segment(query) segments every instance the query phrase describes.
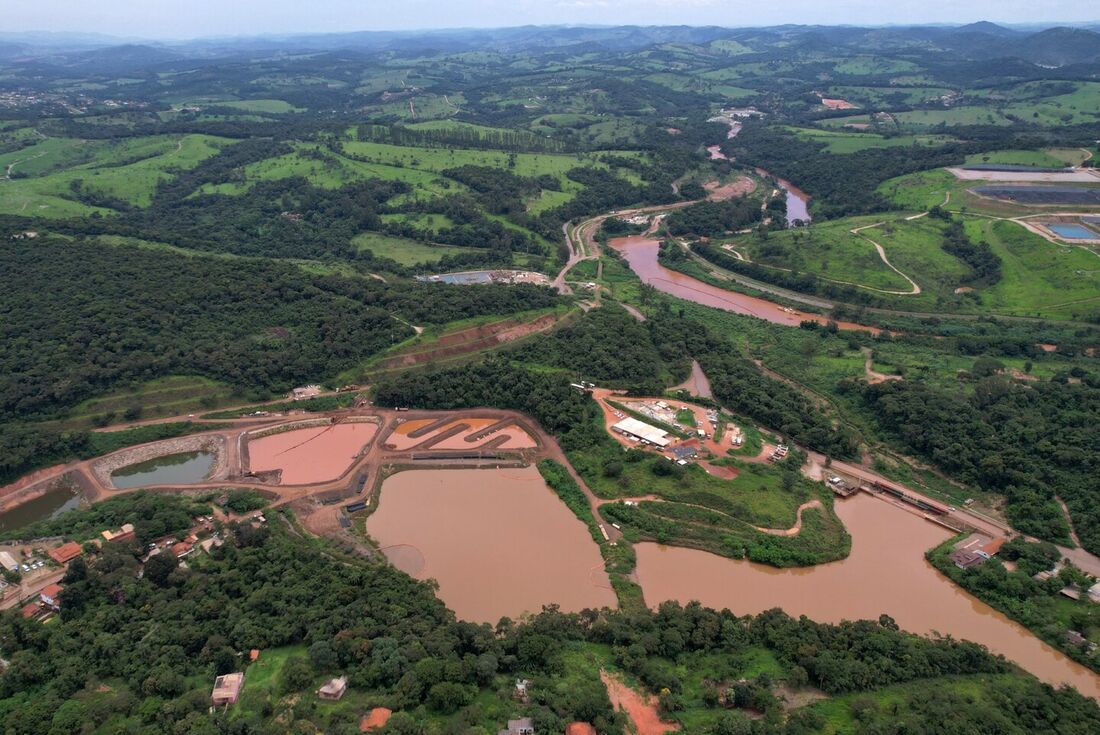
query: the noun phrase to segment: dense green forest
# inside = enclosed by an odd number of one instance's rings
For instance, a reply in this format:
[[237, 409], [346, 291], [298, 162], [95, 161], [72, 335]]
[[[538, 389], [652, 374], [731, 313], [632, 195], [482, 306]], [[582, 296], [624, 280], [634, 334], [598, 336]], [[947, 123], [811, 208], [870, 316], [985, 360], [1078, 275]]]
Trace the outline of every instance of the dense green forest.
[[1083, 546], [1100, 552], [1100, 437], [1089, 429], [1100, 406], [1100, 385], [1094, 375], [1082, 383], [1038, 382], [1026, 386], [1016, 384], [1002, 376], [993, 375], [980, 380], [970, 395], [961, 400], [957, 392], [944, 390], [918, 381], [891, 382], [850, 388], [859, 391], [866, 410], [889, 434], [919, 456], [926, 458], [961, 480], [1003, 494], [1008, 501], [1007, 512], [1014, 528], [1049, 539], [1066, 540], [1069, 532], [1054, 497], [1061, 496], [1071, 508]]

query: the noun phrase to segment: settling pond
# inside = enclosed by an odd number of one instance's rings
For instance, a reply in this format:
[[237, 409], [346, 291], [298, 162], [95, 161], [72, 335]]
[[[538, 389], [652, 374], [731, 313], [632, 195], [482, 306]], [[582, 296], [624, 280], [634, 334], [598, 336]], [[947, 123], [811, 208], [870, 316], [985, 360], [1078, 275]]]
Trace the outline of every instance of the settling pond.
[[152, 485], [191, 484], [201, 482], [207, 478], [217, 456], [212, 452], [197, 451], [169, 455], [126, 466], [113, 472], [110, 479], [116, 488], [123, 489]]
[[535, 467], [486, 470], [468, 469], [404, 470], [383, 481], [378, 508], [367, 522], [367, 529], [394, 566], [419, 579], [433, 578], [439, 582], [439, 595], [460, 619], [496, 623], [502, 616], [517, 617], [525, 612], [538, 612], [544, 604], [557, 603], [564, 612], [617, 605], [598, 547], [586, 528], [547, 486]]
[[9, 531], [41, 521], [56, 517], [79, 506], [82, 500], [82, 495], [77, 491], [68, 487], [56, 487], [49, 490], [40, 496], [24, 502], [10, 510], [0, 513], [0, 531]]
[[254, 472], [281, 470], [280, 484], [287, 485], [316, 483], [337, 479], [348, 469], [365, 446], [372, 440], [378, 429], [377, 424], [365, 422], [349, 422], [317, 427], [294, 429], [248, 440], [249, 468]]
[[963, 591], [936, 571], [924, 558], [925, 551], [949, 538], [950, 532], [879, 499], [861, 494], [836, 504], [837, 512], [852, 536], [852, 552], [846, 560], [809, 568], [784, 570], [689, 549], [646, 543], [637, 545], [637, 575], [650, 607], [667, 600], [698, 601], [713, 608], [728, 608], [736, 614], [753, 614], [779, 606], [792, 616], [805, 615], [817, 621], [835, 623], [845, 619], [876, 619], [885, 612], [904, 629], [923, 634], [934, 632], [980, 643], [1014, 662], [1048, 684], [1070, 683], [1086, 696], [1100, 697], [1100, 677], [1036, 638], [1024, 628]]

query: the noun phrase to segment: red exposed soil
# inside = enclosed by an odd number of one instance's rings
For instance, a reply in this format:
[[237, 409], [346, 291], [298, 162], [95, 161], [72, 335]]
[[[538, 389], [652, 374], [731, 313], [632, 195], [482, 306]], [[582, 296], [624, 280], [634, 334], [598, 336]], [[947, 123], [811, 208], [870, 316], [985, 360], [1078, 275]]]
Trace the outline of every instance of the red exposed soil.
[[724, 184], [720, 184], [716, 181], [710, 181], [703, 185], [708, 192], [707, 199], [710, 201], [723, 201], [747, 195], [751, 193], [755, 190], [756, 186], [755, 182], [750, 178], [743, 176], [732, 182]]
[[601, 669], [600, 676], [607, 689], [613, 708], [627, 712], [637, 735], [663, 735], [680, 730], [679, 724], [662, 721], [656, 708], [656, 698], [651, 695], [645, 697], [629, 687], [616, 676]]

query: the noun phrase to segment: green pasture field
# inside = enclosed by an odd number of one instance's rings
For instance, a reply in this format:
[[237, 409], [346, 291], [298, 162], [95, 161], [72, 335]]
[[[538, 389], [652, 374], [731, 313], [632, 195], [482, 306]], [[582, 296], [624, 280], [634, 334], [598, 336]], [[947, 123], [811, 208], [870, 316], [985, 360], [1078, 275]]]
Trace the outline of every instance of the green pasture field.
[[[1084, 158], [1084, 153], [1076, 149], [1046, 149], [1042, 150], [1003, 150], [970, 155], [966, 157], [966, 164], [999, 164], [1020, 165], [1051, 168], [1063, 167], [1068, 163], [1075, 163]], [[1076, 160], [1066, 158], [1076, 150], [1078, 155]]]
[[569, 458], [597, 496], [608, 499], [653, 494], [670, 503], [699, 505], [726, 515], [730, 519], [769, 528], [787, 528], [795, 524], [797, 507], [812, 497], [808, 485], [799, 481], [791, 490], [783, 489], [781, 470], [771, 465], [752, 464], [732, 458], [721, 460], [741, 471], [734, 481], [711, 476], [697, 465], [689, 465], [680, 477], [653, 474], [653, 464], [669, 461], [663, 457], [649, 452], [641, 462], [623, 462], [623, 472], [617, 477], [607, 477], [602, 470], [607, 462], [621, 459], [622, 452], [616, 447], [571, 452]]
[[[909, 284], [884, 264], [869, 241], [850, 232], [854, 228], [874, 224], [880, 220], [874, 217], [861, 217], [837, 220], [770, 234], [768, 240], [762, 241], [756, 236], [745, 236], [730, 243], [743, 255], [760, 264], [815, 274], [823, 278], [889, 290], [909, 290]], [[879, 240], [887, 250], [888, 258], [892, 255], [891, 249]]]
[[396, 222], [407, 223], [419, 228], [437, 232], [443, 229], [452, 227], [456, 224], [447, 215], [435, 213], [398, 213], [394, 214], [385, 214], [381, 216], [382, 221], [387, 223]]
[[527, 200], [526, 205], [527, 211], [533, 214], [539, 214], [545, 211], [550, 210], [569, 202], [573, 198], [569, 192], [549, 190], [541, 190], [538, 195]]
[[871, 125], [875, 122], [872, 115], [864, 113], [842, 117], [828, 118], [817, 121], [817, 124], [823, 127], [841, 129], [850, 124]]
[[[298, 176], [308, 179], [315, 186], [332, 189], [367, 179], [396, 180], [409, 184], [413, 188], [412, 196], [434, 198], [448, 193], [467, 191], [463, 185], [412, 166], [395, 166], [378, 163], [366, 163], [341, 156], [314, 144], [299, 144], [294, 152], [250, 164], [244, 168], [244, 181], [215, 185], [207, 185], [198, 191], [205, 193], [217, 193], [233, 195], [242, 193], [258, 181], [283, 179]], [[319, 160], [310, 156], [309, 151], [323, 151], [325, 159]], [[408, 149], [419, 151], [424, 149]]]
[[382, 233], [366, 232], [355, 236], [352, 240], [352, 244], [361, 250], [369, 250], [377, 257], [388, 258], [406, 266], [438, 262], [443, 256], [475, 252], [485, 252], [470, 248], [426, 244], [410, 239], [393, 236]]
[[864, 76], [919, 71], [919, 67], [912, 62], [898, 59], [876, 56], [859, 56], [842, 60], [834, 66], [834, 71], [838, 74], [854, 76]]
[[[944, 169], [934, 169], [891, 179], [881, 184], [877, 191], [901, 209], [917, 212], [926, 211], [935, 205], [951, 209], [959, 204], [961, 194], [976, 183], [962, 181]], [[950, 191], [951, 201], [945, 205], [945, 198]]]
[[[134, 139], [91, 146], [91, 160], [66, 166], [66, 158], [71, 158], [76, 148], [72, 141], [43, 140], [43, 155], [34, 161], [53, 161], [37, 167], [44, 173], [2, 182], [4, 195], [0, 199], [0, 213], [52, 217], [78, 216], [95, 213], [110, 214], [112, 210], [83, 203], [77, 200], [73, 188], [74, 182], [79, 181], [87, 192], [124, 201], [133, 206], [148, 206], [159, 182], [172, 178], [174, 170], [192, 168], [216, 153], [231, 141], [206, 135], [187, 135], [182, 137], [162, 136]], [[35, 154], [35, 146], [22, 152], [23, 156]], [[21, 156], [7, 155], [16, 160]]]
[[925, 129], [939, 125], [953, 126], [958, 125], [989, 125], [1006, 126], [1014, 123], [1001, 109], [990, 106], [961, 106], [950, 108], [923, 109], [892, 113], [899, 127], [903, 129], [916, 130]]
[[453, 95], [416, 94], [391, 101], [368, 106], [369, 111], [384, 115], [391, 115], [406, 121], [436, 120], [452, 117], [460, 110], [465, 101], [460, 92]]
[[711, 42], [708, 46], [713, 50], [729, 55], [742, 55], [754, 52], [751, 48], [732, 39], [720, 39]]
[[826, 152], [836, 154], [846, 154], [874, 148], [908, 147], [915, 145], [927, 147], [934, 147], [953, 141], [951, 137], [936, 135], [912, 135], [884, 136], [872, 133], [826, 130], [790, 127], [786, 128], [802, 139], [826, 144]]
[[886, 108], [902, 106], [918, 106], [953, 92], [950, 88], [933, 86], [873, 86], [835, 85], [828, 88], [826, 96], [845, 99], [850, 102], [868, 107]]
[[1069, 93], [1050, 94], [1051, 82], [1027, 82], [1007, 88], [983, 90], [978, 92], [974, 96], [985, 96], [994, 104], [1003, 106], [1004, 112], [1030, 123], [1053, 126], [1094, 122], [1100, 117], [1100, 82], [1071, 82], [1077, 88]]
[[248, 112], [275, 114], [283, 114], [295, 112], [303, 112], [304, 108], [297, 107], [283, 100], [277, 99], [253, 99], [213, 103], [215, 104], [209, 106], [227, 107]]
[[1074, 318], [1078, 319], [1093, 318], [1100, 313], [1100, 257], [1083, 247], [1056, 245], [1012, 222], [971, 219], [965, 224], [971, 237], [984, 239], [1002, 260], [1003, 277], [1001, 282], [982, 292], [983, 301], [991, 310], [1001, 313], [1060, 319]]
[[[503, 151], [485, 150], [443, 149], [408, 147], [381, 143], [353, 141], [345, 144], [346, 151], [351, 155], [389, 166], [396, 166], [438, 173], [447, 169], [470, 165], [505, 169], [521, 176], [535, 177], [546, 174], [557, 177], [565, 183], [572, 183], [565, 179], [565, 173], [572, 168], [585, 165], [607, 168], [606, 164], [596, 161], [592, 155], [574, 155], [531, 153], [512, 154]], [[617, 155], [638, 156], [636, 152], [624, 152]], [[514, 155], [515, 167], [508, 165]]]

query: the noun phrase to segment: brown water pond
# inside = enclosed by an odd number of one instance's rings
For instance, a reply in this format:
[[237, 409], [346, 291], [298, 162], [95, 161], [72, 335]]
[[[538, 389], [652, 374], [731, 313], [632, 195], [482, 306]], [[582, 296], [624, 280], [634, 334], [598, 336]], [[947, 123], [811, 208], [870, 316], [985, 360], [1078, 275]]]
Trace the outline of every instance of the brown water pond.
[[617, 605], [598, 548], [585, 527], [547, 486], [535, 467], [486, 470], [464, 469], [407, 470], [385, 479], [377, 510], [369, 517], [366, 528], [395, 566], [418, 578], [438, 580], [440, 596], [461, 619], [494, 623], [502, 616], [516, 617], [525, 612], [537, 612], [544, 604], [557, 603], [566, 611]]
[[[788, 326], [797, 326], [803, 321], [811, 320], [823, 324], [829, 321], [826, 317], [780, 306], [768, 300], [714, 286], [682, 273], [666, 268], [658, 262], [659, 241], [640, 236], [611, 239], [608, 244], [623, 255], [631, 269], [646, 283], [652, 285], [658, 290], [689, 301], [716, 308], [757, 317], [775, 323]], [[839, 328], [872, 331], [879, 331], [870, 327], [848, 322], [838, 322]]]
[[697, 600], [710, 607], [727, 608], [738, 614], [753, 614], [779, 606], [792, 616], [806, 615], [821, 622], [876, 618], [885, 612], [906, 630], [923, 634], [935, 632], [977, 642], [1006, 657], [1050, 684], [1070, 683], [1087, 696], [1100, 697], [1100, 677], [1039, 640], [1024, 628], [963, 591], [940, 574], [923, 558], [924, 551], [949, 537], [949, 532], [888, 502], [862, 494], [837, 503], [837, 512], [852, 536], [852, 552], [846, 560], [810, 568], [784, 570], [698, 551], [647, 543], [637, 545], [637, 574], [648, 604], [654, 606], [665, 600]]
[[282, 470], [281, 485], [307, 484], [328, 481], [338, 478], [349, 468], [361, 451], [373, 438], [378, 428], [374, 423], [350, 422], [326, 426], [297, 429], [248, 440], [249, 469], [254, 472]]

